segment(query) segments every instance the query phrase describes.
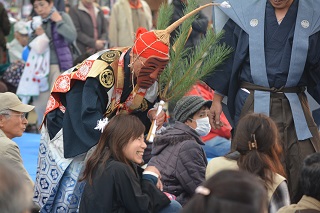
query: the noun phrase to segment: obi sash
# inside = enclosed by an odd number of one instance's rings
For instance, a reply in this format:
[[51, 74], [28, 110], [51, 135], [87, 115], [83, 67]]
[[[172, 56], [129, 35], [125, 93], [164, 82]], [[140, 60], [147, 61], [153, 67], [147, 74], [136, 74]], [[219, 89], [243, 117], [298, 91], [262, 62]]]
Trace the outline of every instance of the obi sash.
[[[265, 57], [264, 40], [265, 18], [266, 1], [258, 0], [248, 0], [244, 1], [234, 0], [229, 0], [231, 8], [218, 8], [230, 18], [249, 35], [249, 42], [250, 62], [251, 74], [254, 84], [261, 86], [270, 88], [267, 75]], [[296, 21], [288, 76], [284, 88], [297, 86], [302, 75], [303, 74], [309, 47], [309, 37], [320, 30], [320, 11], [319, 2], [316, 0], [300, 0], [298, 3], [298, 9]], [[298, 140], [304, 140], [312, 137], [305, 118], [300, 101], [296, 93], [288, 93], [284, 93], [289, 101], [292, 110], [293, 118]], [[254, 112], [259, 113], [263, 113], [269, 116], [270, 110], [270, 104], [264, 104], [266, 103], [270, 103], [270, 92], [266, 91], [254, 90]], [[224, 0], [217, 0], [218, 4]]]

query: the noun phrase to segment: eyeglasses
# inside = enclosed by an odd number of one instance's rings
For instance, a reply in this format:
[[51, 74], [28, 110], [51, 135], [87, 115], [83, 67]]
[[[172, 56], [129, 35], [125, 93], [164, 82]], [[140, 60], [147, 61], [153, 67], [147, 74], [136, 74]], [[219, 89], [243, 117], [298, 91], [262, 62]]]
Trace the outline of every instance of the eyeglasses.
[[20, 116], [22, 120], [23, 119], [26, 118], [26, 113], [19, 114], [9, 113], [11, 114], [7, 113], [2, 115], [16, 116]]

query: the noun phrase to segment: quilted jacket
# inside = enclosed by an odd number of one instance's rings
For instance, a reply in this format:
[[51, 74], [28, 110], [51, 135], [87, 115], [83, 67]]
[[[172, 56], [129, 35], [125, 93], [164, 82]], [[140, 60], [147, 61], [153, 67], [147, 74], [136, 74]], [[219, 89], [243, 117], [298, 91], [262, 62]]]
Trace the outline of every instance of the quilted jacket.
[[202, 146], [203, 142], [195, 130], [183, 123], [176, 121], [175, 125], [169, 128], [155, 138], [152, 149], [153, 156], [150, 160], [148, 164], [157, 167], [162, 175], [161, 180], [163, 184], [163, 191], [170, 193], [176, 196], [176, 200], [183, 206], [191, 197], [195, 192], [196, 187], [200, 185], [205, 179], [205, 171], [207, 164], [207, 159]]

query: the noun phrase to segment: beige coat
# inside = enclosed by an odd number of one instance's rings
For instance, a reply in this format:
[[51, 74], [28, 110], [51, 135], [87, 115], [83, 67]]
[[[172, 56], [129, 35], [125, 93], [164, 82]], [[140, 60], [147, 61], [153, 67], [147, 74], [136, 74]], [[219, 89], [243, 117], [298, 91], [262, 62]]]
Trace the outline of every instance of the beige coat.
[[[135, 34], [132, 18], [132, 11], [128, 0], [118, 0], [113, 6], [111, 12], [110, 22], [109, 27], [109, 41], [110, 47], [122, 47], [131, 46], [134, 44]], [[143, 0], [141, 0], [142, 6], [145, 13], [145, 19], [148, 20], [149, 29], [146, 30], [151, 30], [152, 26], [152, 14], [149, 5]]]
[[[206, 180], [208, 179], [215, 174], [223, 170], [229, 169], [234, 170], [238, 170], [239, 168], [236, 161], [235, 160], [231, 160], [224, 157], [216, 157], [209, 161], [208, 165], [206, 169]], [[272, 185], [270, 186], [268, 186], [268, 196], [269, 202], [271, 199], [273, 194], [278, 186], [284, 181], [286, 181], [286, 179], [282, 176], [276, 173], [274, 176], [274, 181]]]
[[308, 209], [312, 209], [320, 211], [320, 201], [313, 198], [309, 196], [305, 196], [305, 194], [297, 204], [293, 204], [288, 206], [283, 207], [276, 213], [294, 213], [298, 210]]
[[26, 182], [26, 183], [31, 185], [32, 188], [33, 186], [33, 182], [31, 178], [26, 170], [23, 165], [23, 162], [21, 157], [19, 148], [17, 144], [6, 136], [2, 130], [0, 130], [0, 156], [4, 158], [8, 159], [11, 161], [14, 168], [23, 178]]

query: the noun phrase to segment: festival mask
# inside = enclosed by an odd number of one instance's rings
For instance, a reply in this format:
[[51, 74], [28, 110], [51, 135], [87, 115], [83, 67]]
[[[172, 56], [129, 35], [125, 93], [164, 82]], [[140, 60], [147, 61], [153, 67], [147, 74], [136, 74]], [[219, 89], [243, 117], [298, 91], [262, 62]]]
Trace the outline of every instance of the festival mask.
[[168, 58], [163, 58], [157, 57], [151, 56], [153, 57], [149, 57], [145, 62], [141, 62], [142, 64], [142, 66], [140, 70], [137, 74], [137, 84], [140, 88], [147, 89], [151, 87], [158, 78], [166, 66], [168, 64], [169, 60]]

